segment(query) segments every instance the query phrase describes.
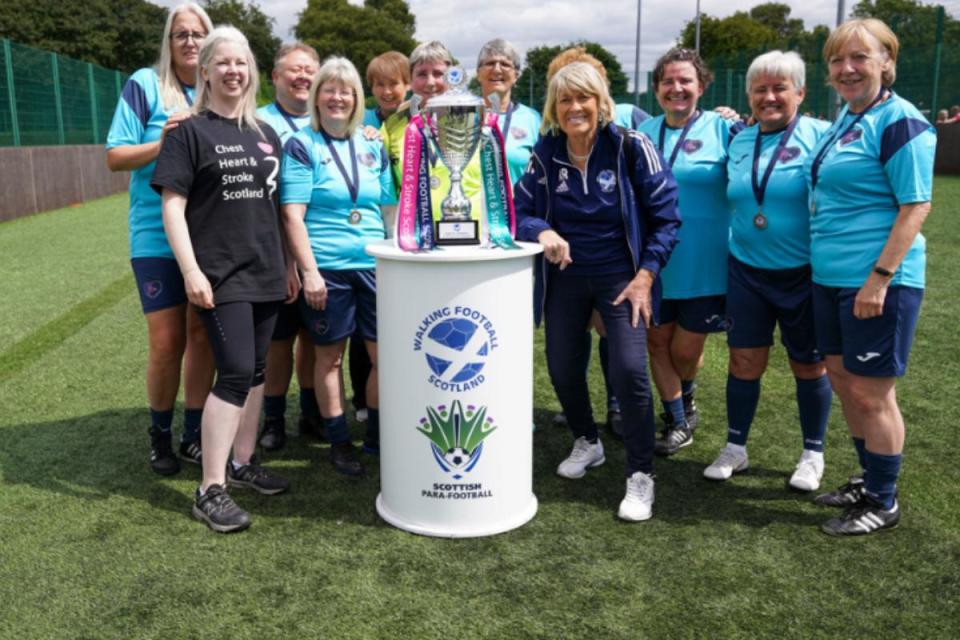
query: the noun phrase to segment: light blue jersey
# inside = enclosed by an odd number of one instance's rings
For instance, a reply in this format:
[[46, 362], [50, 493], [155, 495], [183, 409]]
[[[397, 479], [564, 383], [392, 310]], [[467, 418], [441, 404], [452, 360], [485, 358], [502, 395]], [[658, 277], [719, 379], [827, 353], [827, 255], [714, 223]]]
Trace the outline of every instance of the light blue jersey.
[[[160, 95], [158, 76], [152, 68], [145, 68], [137, 71], [130, 77], [124, 87], [116, 108], [107, 138], [106, 149], [159, 141], [163, 127], [173, 111], [164, 109]], [[149, 257], [174, 258], [163, 227], [160, 195], [150, 187], [150, 183], [155, 167], [155, 161], [131, 171], [129, 191], [130, 203], [128, 222], [131, 253], [131, 258], [145, 258]], [[194, 97], [194, 88], [183, 86], [187, 102], [191, 104]]]
[[269, 124], [276, 132], [284, 145], [299, 130], [310, 127], [310, 118], [309, 114], [298, 116], [286, 111], [278, 102], [274, 102], [257, 109], [257, 117]]
[[619, 128], [628, 129], [639, 130], [640, 124], [652, 118], [647, 112], [632, 104], [621, 103], [615, 105], [615, 111], [614, 122]]
[[523, 174], [527, 167], [534, 145], [539, 138], [539, 131], [542, 119], [540, 114], [527, 106], [513, 102], [509, 112], [499, 114], [498, 123], [505, 140], [507, 158], [511, 183], [515, 184]]
[[363, 123], [364, 126], [370, 126], [379, 130], [382, 125], [383, 121], [379, 116], [379, 112], [377, 108], [369, 108], [365, 109]]
[[[829, 287], [860, 288], [872, 271], [888, 239], [901, 205], [931, 201], [933, 169], [936, 142], [935, 130], [911, 103], [894, 94], [889, 99], [874, 106], [851, 130], [847, 131], [856, 116], [844, 108], [838, 118], [806, 160], [804, 168], [812, 199], [811, 238], [811, 253], [814, 282]], [[918, 234], [890, 283], [923, 289], [925, 282], [925, 238]], [[812, 185], [812, 166], [817, 153], [829, 143], [829, 147], [820, 165], [815, 190]]]
[[[393, 185], [388, 159], [382, 143], [377, 140], [367, 140], [359, 127], [352, 137], [357, 159], [359, 189], [357, 203], [353, 202], [346, 182], [321, 132], [308, 127], [295, 134], [285, 146], [281, 179], [281, 204], [307, 204], [305, 223], [318, 268], [327, 270], [374, 269], [375, 261], [363, 251], [368, 243], [386, 237], [380, 205], [394, 205]], [[332, 139], [333, 146], [348, 175], [352, 175], [350, 148], [348, 140]]]
[[[764, 192], [762, 209], [758, 204], [752, 185], [752, 176], [756, 138], [761, 135], [761, 150], [756, 179], [759, 185], [784, 134], [784, 130], [761, 134], [757, 124], [737, 134], [729, 147], [727, 198], [732, 208], [730, 252], [738, 261], [760, 269], [781, 270], [804, 266], [810, 264], [810, 243], [808, 195], [803, 166], [805, 160], [829, 126], [829, 122], [801, 116], [795, 128], [779, 155]], [[756, 222], [756, 215], [762, 210], [761, 228]]]
[[[727, 265], [730, 213], [726, 195], [728, 148], [732, 131], [739, 123], [731, 123], [713, 112], [704, 112], [695, 121], [688, 132], [682, 148], [677, 151], [672, 169], [679, 186], [679, 205], [682, 221], [678, 242], [668, 263], [661, 272], [664, 299], [685, 299], [726, 294], [727, 283]], [[646, 133], [669, 162], [683, 130], [664, 127], [664, 115], [640, 123], [639, 131]], [[664, 133], [662, 146], [660, 142], [661, 129]]]

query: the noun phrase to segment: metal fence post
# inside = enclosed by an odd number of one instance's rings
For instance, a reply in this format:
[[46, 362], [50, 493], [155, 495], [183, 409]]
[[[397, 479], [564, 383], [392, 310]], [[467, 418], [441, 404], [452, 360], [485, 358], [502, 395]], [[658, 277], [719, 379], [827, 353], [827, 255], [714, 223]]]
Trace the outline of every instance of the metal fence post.
[[647, 83], [646, 100], [647, 106], [646, 111], [652, 116], [654, 112], [654, 106], [655, 88], [653, 82], [653, 71], [647, 71]]
[[122, 78], [121, 73], [118, 69], [114, 71], [115, 78], [116, 100], [118, 102], [122, 94]]
[[50, 52], [50, 55], [56, 114], [58, 140], [58, 144], [62, 145], [65, 144], [65, 133], [60, 82], [57, 53]]
[[725, 105], [729, 106], [733, 105], [733, 77], [734, 73], [733, 69], [729, 68], [726, 71], [726, 100]]
[[944, 27], [945, 11], [944, 7], [940, 5], [937, 12], [937, 21], [935, 47], [935, 54], [933, 76], [932, 97], [931, 102], [930, 121], [935, 121], [937, 116], [938, 103], [939, 97], [939, 81], [941, 62], [943, 33]]
[[88, 62], [87, 67], [88, 84], [90, 95], [90, 102], [91, 118], [93, 137], [93, 143], [97, 145], [100, 141], [97, 104], [93, 71], [93, 64]]
[[16, 98], [10, 41], [4, 38], [2, 41], [8, 92], [8, 98], [11, 117], [12, 136], [13, 146], [17, 147], [21, 146], [21, 141], [17, 109]]

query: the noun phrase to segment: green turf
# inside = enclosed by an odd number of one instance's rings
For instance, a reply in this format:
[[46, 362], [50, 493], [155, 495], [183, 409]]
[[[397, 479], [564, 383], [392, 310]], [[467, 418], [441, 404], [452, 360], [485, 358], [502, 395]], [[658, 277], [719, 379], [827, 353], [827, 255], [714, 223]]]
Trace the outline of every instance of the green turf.
[[[835, 540], [818, 533], [816, 525], [831, 514], [783, 488], [800, 449], [793, 386], [782, 350], [775, 350], [751, 440], [751, 471], [722, 486], [700, 478], [724, 440], [725, 347], [721, 339], [711, 338], [697, 396], [704, 417], [695, 445], [659, 465], [654, 520], [638, 525], [621, 524], [614, 515], [623, 490], [623, 447], [607, 439], [608, 463], [578, 482], [563, 481], [552, 472], [571, 444], [568, 432], [550, 423], [557, 404], [548, 384], [538, 335], [534, 489], [541, 503], [536, 519], [516, 531], [485, 539], [452, 541], [412, 536], [382, 523], [374, 509], [379, 475], [350, 480], [331, 471], [324, 447], [296, 440], [270, 462], [292, 479], [294, 491], [275, 498], [238, 494], [255, 519], [253, 529], [236, 536], [216, 536], [188, 516], [199, 473], [192, 467], [167, 480], [148, 471], [143, 379], [146, 333], [127, 263], [124, 196], [0, 225], [0, 253], [3, 263], [0, 315], [0, 638], [511, 638], [956, 637], [960, 622], [960, 467], [957, 463], [960, 362], [955, 336], [960, 267], [960, 178], [939, 178], [928, 224], [928, 286], [909, 374], [897, 387], [909, 430], [901, 489], [904, 518], [899, 530], [862, 539]], [[826, 486], [838, 485], [854, 470], [854, 457], [836, 406], [828, 439]], [[593, 370], [596, 409], [603, 409], [597, 370]]]

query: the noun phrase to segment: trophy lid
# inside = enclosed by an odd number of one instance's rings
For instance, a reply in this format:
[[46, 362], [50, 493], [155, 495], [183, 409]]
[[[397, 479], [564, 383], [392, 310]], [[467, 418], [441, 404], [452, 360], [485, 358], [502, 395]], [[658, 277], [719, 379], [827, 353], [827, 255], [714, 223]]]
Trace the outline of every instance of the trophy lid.
[[450, 66], [445, 75], [445, 82], [447, 89], [443, 94], [430, 98], [426, 108], [437, 107], [474, 107], [483, 105], [483, 100], [469, 91], [467, 73], [459, 66]]

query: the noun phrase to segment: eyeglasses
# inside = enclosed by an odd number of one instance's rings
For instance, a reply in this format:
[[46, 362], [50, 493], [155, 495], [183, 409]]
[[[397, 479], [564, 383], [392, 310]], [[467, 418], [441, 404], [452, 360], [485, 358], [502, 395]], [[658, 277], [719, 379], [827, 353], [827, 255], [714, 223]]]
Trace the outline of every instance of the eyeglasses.
[[182, 31], [171, 34], [171, 37], [181, 44], [186, 42], [191, 39], [196, 43], [200, 43], [206, 36], [206, 34], [201, 32]]
[[328, 98], [346, 98], [353, 97], [354, 95], [353, 91], [349, 89], [341, 89], [337, 87], [325, 87], [320, 90], [321, 95]]
[[513, 64], [509, 61], [497, 60], [489, 60], [482, 63], [481, 66], [489, 69], [493, 69], [499, 66], [504, 70], [509, 71], [515, 68]]

